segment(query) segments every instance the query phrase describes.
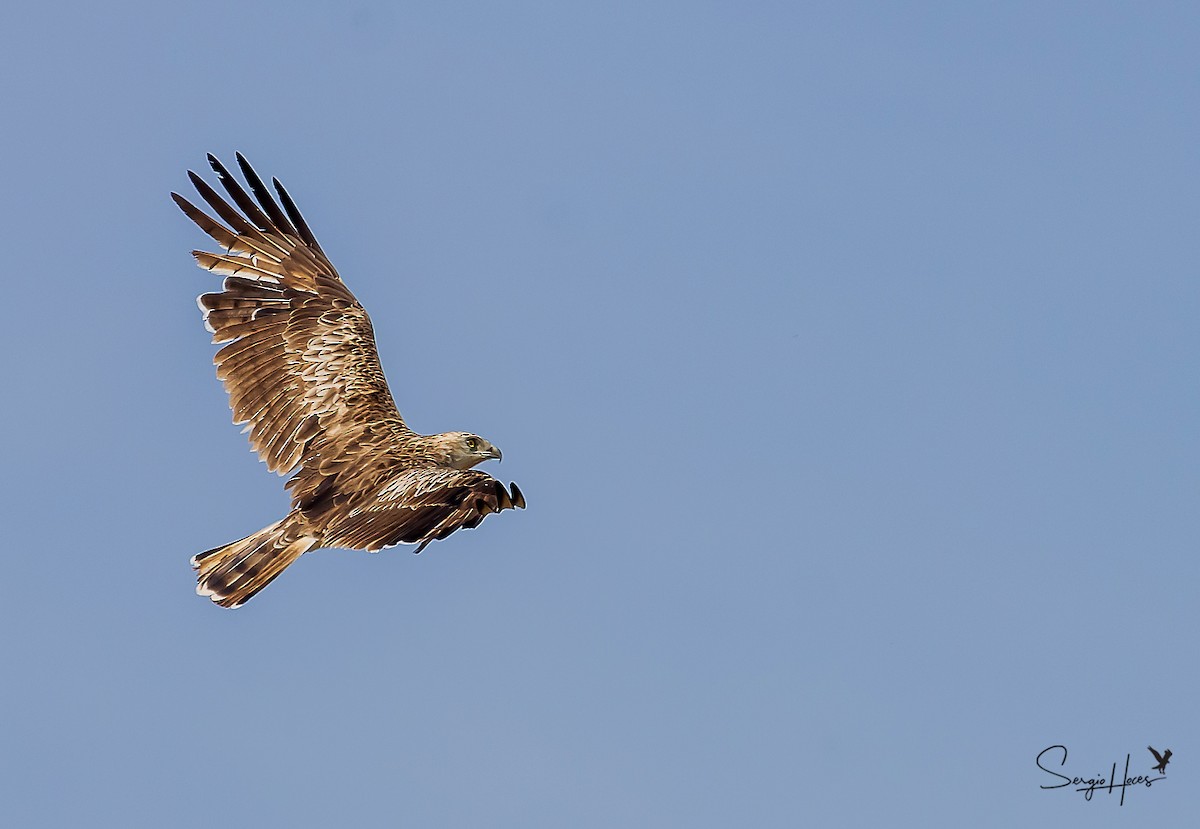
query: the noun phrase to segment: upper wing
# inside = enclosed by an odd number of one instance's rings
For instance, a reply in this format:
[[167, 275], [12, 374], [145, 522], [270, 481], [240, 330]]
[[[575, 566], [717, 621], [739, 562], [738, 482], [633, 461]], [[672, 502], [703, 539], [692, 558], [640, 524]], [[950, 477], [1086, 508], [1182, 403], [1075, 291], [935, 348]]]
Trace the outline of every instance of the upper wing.
[[479, 470], [459, 470], [441, 467], [407, 469], [387, 482], [368, 503], [346, 511], [327, 526], [321, 542], [326, 546], [376, 551], [399, 543], [417, 543], [417, 554], [431, 541], [443, 539], [460, 528], [475, 528], [489, 513], [526, 506], [524, 496], [514, 483], [509, 492], [500, 481]]
[[254, 200], [211, 153], [207, 158], [236, 208], [193, 172], [188, 173], [199, 194], [221, 221], [211, 218], [180, 195], [171, 195], [185, 214], [225, 249], [219, 253], [192, 251], [201, 268], [226, 276], [222, 292], [203, 294], [198, 301], [215, 343], [228, 343], [214, 356], [218, 374], [229, 394], [235, 422], [246, 424], [252, 446], [271, 470], [281, 473], [334, 461], [366, 430], [380, 439], [412, 435], [395, 406], [378, 360], [371, 323], [364, 309], [341, 280], [285, 189], [273, 178], [283, 209], [240, 153], [236, 157]]
[[1157, 762], [1161, 764], [1165, 758], [1161, 754], [1152, 747], [1148, 746], [1148, 748], [1151, 752], [1155, 758]]

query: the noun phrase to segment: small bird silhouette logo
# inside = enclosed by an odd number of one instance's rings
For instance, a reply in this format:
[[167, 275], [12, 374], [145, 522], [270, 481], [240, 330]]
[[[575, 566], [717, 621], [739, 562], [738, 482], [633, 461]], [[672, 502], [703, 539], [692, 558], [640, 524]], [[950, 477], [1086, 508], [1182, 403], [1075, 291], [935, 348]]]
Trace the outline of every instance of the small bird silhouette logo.
[[1165, 774], [1166, 768], [1172, 755], [1172, 751], [1168, 749], [1161, 754], [1152, 747], [1148, 746], [1149, 751], [1152, 753], [1158, 764], [1152, 768], [1156, 771]]

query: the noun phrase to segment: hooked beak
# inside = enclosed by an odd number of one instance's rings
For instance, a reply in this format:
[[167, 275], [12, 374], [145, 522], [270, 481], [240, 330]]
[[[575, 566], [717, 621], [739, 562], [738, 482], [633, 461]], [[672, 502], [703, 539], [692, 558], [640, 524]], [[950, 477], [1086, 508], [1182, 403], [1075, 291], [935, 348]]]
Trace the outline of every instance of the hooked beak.
[[497, 447], [491, 446], [488, 453], [488, 457], [502, 462], [502, 453]]

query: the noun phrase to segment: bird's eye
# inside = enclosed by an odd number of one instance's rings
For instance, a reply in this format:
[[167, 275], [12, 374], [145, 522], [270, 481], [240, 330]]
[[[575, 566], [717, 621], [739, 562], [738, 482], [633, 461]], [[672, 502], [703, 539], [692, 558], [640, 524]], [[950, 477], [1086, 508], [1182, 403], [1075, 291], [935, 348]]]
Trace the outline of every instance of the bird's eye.
[[478, 449], [479, 443], [476, 438], [468, 438], [465, 442], [467, 449], [471, 451], [475, 451]]

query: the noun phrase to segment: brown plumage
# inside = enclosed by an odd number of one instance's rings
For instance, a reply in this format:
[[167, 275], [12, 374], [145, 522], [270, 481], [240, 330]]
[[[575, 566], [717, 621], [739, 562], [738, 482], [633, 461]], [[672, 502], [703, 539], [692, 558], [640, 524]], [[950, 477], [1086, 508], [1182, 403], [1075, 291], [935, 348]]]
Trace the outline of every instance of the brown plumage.
[[236, 158], [250, 189], [249, 194], [213, 155], [207, 157], [232, 204], [192, 172], [189, 177], [216, 220], [176, 193], [171, 196], [186, 215], [224, 249], [219, 253], [192, 251], [201, 268], [225, 276], [222, 291], [198, 297], [206, 326], [221, 347], [213, 361], [229, 395], [235, 422], [246, 425], [252, 447], [272, 472], [295, 473], [287, 483], [293, 506], [287, 517], [244, 539], [194, 556], [192, 563], [198, 574], [197, 592], [228, 608], [243, 605], [304, 553], [323, 546], [375, 551], [400, 543], [417, 544], [416, 552], [462, 528], [475, 528], [489, 513], [526, 506], [522, 492], [470, 467], [502, 454], [486, 440], [465, 432], [419, 435], [406, 425], [392, 399], [378, 359], [370, 318], [338, 275], [285, 189], [273, 178], [279, 203], [239, 153]]

